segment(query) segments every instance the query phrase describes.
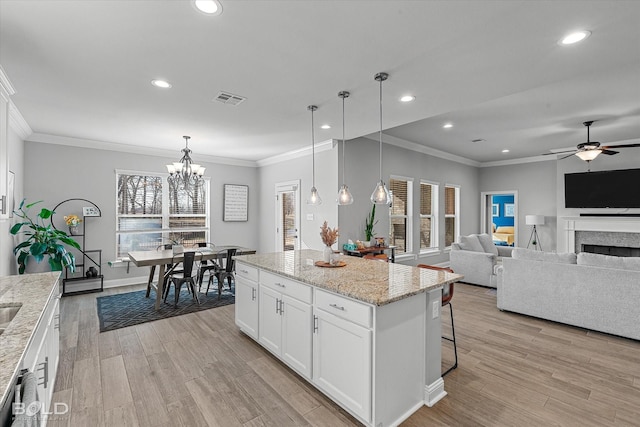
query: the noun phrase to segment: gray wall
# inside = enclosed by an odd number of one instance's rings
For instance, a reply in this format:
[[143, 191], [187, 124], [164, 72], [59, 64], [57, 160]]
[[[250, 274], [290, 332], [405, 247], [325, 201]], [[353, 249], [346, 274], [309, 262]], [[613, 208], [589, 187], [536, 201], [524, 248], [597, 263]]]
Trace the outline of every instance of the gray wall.
[[[259, 169], [260, 193], [259, 199], [260, 207], [260, 252], [273, 252], [275, 248], [276, 207], [275, 192], [276, 184], [289, 181], [301, 180], [301, 229], [299, 233], [301, 249], [308, 248], [321, 250], [324, 246], [320, 237], [320, 228], [325, 219], [332, 228], [339, 226], [336, 198], [338, 190], [337, 157], [338, 153], [337, 144], [327, 143], [324, 148], [316, 149], [315, 157], [316, 173], [316, 187], [323, 201], [321, 205], [311, 206], [305, 204], [312, 185], [312, 159], [310, 155], [306, 155], [272, 164], [263, 166]], [[307, 215], [314, 215], [312, 220], [307, 219]]]
[[[413, 249], [414, 259], [402, 260], [403, 263], [414, 265], [418, 263], [435, 264], [448, 261], [448, 254], [443, 252], [418, 258], [419, 248], [419, 218], [417, 214], [419, 205], [419, 184], [421, 179], [439, 183], [439, 248], [444, 250], [444, 184], [454, 184], [461, 186], [461, 214], [460, 235], [469, 234], [479, 231], [479, 199], [478, 168], [416, 152], [385, 143], [383, 147], [383, 179], [388, 185], [390, 175], [402, 176], [414, 179], [413, 192]], [[341, 231], [340, 246], [348, 240], [364, 240], [364, 222], [371, 209], [370, 196], [379, 178], [379, 141], [363, 138], [347, 141], [346, 152], [346, 182], [350, 188], [354, 197], [354, 205], [339, 207], [339, 220]], [[376, 236], [389, 237], [389, 207], [378, 205], [376, 209], [377, 224], [375, 228]]]
[[[125, 268], [110, 268], [106, 265], [107, 261], [115, 259], [115, 235], [116, 169], [149, 172], [164, 172], [166, 164], [176, 159], [128, 153], [32, 142], [26, 142], [24, 153], [29, 173], [25, 174], [24, 193], [29, 201], [44, 200], [42, 206], [52, 208], [60, 202], [69, 198], [82, 198], [90, 200], [99, 206], [102, 212], [102, 217], [92, 221], [88, 236], [90, 249], [103, 249], [103, 272], [106, 280], [141, 277], [148, 275], [148, 268], [140, 269], [133, 268], [127, 277]], [[207, 174], [211, 179], [211, 189], [210, 206], [211, 211], [210, 240], [219, 245], [235, 245], [257, 248], [259, 244], [259, 198], [258, 173], [257, 168], [215, 164], [199, 161], [207, 170]], [[223, 184], [241, 184], [249, 186], [249, 222], [223, 222]]]
[[[519, 233], [517, 246], [527, 246], [532, 227], [525, 224], [525, 215], [545, 215], [545, 225], [537, 227], [542, 248], [546, 251], [556, 250], [556, 194], [558, 186], [556, 182], [556, 161], [543, 161], [539, 162], [502, 166], [480, 168], [479, 172], [480, 186], [480, 192], [489, 192], [509, 190], [514, 190], [518, 192], [518, 229]], [[478, 198], [477, 209], [480, 209], [480, 198]]]

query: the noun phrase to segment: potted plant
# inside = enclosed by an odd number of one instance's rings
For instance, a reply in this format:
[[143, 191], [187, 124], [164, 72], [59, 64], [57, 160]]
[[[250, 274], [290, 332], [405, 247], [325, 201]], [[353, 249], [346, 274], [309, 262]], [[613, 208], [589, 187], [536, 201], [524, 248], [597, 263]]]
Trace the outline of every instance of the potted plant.
[[76, 235], [80, 234], [78, 228], [79, 225], [83, 220], [76, 215], [74, 214], [70, 214], [72, 215], [64, 216], [64, 220], [67, 226], [69, 226], [69, 231], [71, 235]]
[[372, 203], [372, 208], [371, 212], [367, 217], [365, 223], [365, 231], [366, 245], [370, 245], [371, 240], [373, 239], [374, 231], [374, 227], [377, 222], [375, 219], [375, 215], [376, 205]]
[[38, 264], [48, 255], [48, 261], [51, 271], [60, 271], [64, 268], [69, 268], [73, 273], [75, 269], [75, 258], [73, 254], [67, 251], [65, 245], [81, 250], [79, 244], [64, 232], [56, 229], [50, 224], [45, 226], [45, 220], [49, 220], [55, 212], [43, 207], [33, 220], [29, 215], [29, 209], [42, 201], [40, 201], [25, 205], [26, 198], [21, 203], [18, 210], [13, 213], [24, 221], [15, 224], [9, 232], [13, 235], [22, 234], [27, 238], [15, 247], [13, 251], [19, 266], [19, 274], [24, 274], [27, 264], [32, 256]]

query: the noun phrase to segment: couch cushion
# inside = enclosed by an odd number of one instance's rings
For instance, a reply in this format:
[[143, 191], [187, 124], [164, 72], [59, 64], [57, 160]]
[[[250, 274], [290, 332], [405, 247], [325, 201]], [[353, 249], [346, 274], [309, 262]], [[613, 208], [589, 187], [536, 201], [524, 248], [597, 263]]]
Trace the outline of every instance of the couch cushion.
[[626, 270], [640, 271], [640, 257], [620, 257], [582, 252], [577, 255], [577, 263], [580, 265], [585, 265]]
[[571, 264], [576, 264], [576, 254], [572, 253], [557, 253], [545, 252], [520, 248], [513, 248], [512, 257], [516, 259], [534, 260], [554, 263]]
[[477, 236], [480, 243], [483, 248], [483, 251], [487, 253], [491, 253], [497, 256], [498, 254], [498, 250], [496, 246], [495, 246], [493, 242], [492, 237], [487, 234], [478, 234]]
[[460, 245], [461, 249], [470, 251], [479, 252], [484, 252], [484, 249], [481, 244], [479, 240], [477, 235], [473, 234], [468, 236], [461, 236], [460, 241]]

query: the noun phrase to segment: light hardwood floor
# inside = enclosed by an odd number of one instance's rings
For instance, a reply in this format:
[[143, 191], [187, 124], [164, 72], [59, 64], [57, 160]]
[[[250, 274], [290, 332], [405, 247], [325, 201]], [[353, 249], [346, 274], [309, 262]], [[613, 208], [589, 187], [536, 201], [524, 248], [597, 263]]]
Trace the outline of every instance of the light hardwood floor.
[[[227, 306], [99, 334], [95, 302], [97, 296], [136, 289], [128, 287], [92, 294], [62, 298], [61, 311], [61, 356], [53, 401], [68, 403], [71, 413], [50, 419], [50, 426], [277, 426], [304, 425], [333, 427], [359, 425], [355, 420], [239, 331], [233, 323], [234, 305]], [[446, 397], [432, 408], [423, 407], [402, 425], [408, 426], [598, 426], [617, 425], [640, 426], [640, 342], [615, 337], [497, 310], [495, 293], [486, 288], [457, 284], [453, 300], [460, 366], [445, 377]], [[449, 343], [444, 342], [443, 365], [453, 360]], [[443, 309], [443, 323], [448, 324], [448, 310]]]

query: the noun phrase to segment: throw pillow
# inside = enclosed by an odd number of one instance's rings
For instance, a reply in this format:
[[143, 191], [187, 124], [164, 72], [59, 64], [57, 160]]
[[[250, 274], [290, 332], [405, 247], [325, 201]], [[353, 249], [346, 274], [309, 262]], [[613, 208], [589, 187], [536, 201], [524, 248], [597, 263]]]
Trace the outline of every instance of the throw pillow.
[[584, 265], [618, 269], [627, 270], [640, 271], [640, 258], [636, 257], [621, 257], [604, 255], [585, 252], [582, 252], [577, 255], [577, 263], [580, 265]]
[[480, 243], [477, 235], [472, 234], [468, 236], [461, 236], [461, 246], [464, 250], [468, 250], [476, 252], [484, 252], [484, 249]]
[[494, 255], [498, 256], [498, 250], [496, 246], [495, 246], [493, 242], [492, 237], [485, 233], [486, 234], [478, 234], [477, 236], [480, 243], [483, 248], [483, 252], [490, 253], [494, 254]]
[[515, 248], [512, 252], [512, 258], [517, 259], [531, 260], [542, 261], [544, 260], [544, 253], [540, 251], [531, 250], [523, 248]]
[[577, 256], [575, 253], [556, 253], [544, 252], [543, 259], [544, 261], [549, 262], [565, 264], [576, 264]]

